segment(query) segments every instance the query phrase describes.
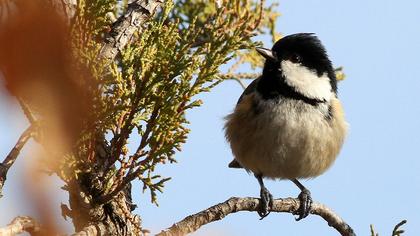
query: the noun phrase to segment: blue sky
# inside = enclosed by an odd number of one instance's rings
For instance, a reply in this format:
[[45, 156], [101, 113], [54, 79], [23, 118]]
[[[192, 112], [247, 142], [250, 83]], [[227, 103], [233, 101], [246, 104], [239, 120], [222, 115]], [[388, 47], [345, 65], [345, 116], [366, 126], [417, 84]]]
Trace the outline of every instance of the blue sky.
[[[403, 219], [407, 219], [406, 235], [418, 235], [420, 231], [420, 207], [418, 200], [420, 193], [420, 161], [419, 154], [420, 110], [419, 101], [420, 79], [417, 74], [420, 67], [418, 56], [420, 52], [420, 29], [417, 24], [420, 20], [420, 1], [363, 1], [359, 0], [345, 1], [288, 0], [280, 1], [279, 10], [282, 14], [278, 22], [278, 31], [286, 35], [299, 32], [315, 32], [326, 47], [335, 66], [343, 66], [347, 77], [345, 81], [339, 83], [339, 96], [343, 103], [350, 126], [350, 131], [342, 151], [334, 166], [322, 176], [303, 182], [311, 191], [314, 199], [331, 207], [351, 225], [359, 235], [368, 235], [370, 223], [382, 235], [390, 234], [394, 225]], [[244, 171], [226, 168], [232, 156], [223, 134], [223, 117], [231, 112], [243, 89], [234, 81], [227, 81], [201, 97], [204, 102], [203, 106], [188, 113], [192, 131], [181, 153], [176, 154], [179, 163], [162, 167], [157, 170], [164, 176], [171, 176], [172, 180], [167, 183], [163, 194], [159, 195], [159, 207], [149, 204], [149, 193], [141, 194], [141, 186], [135, 185], [134, 197], [139, 206], [138, 213], [143, 217], [143, 225], [155, 233], [190, 214], [194, 213], [234, 196], [259, 196], [258, 182]], [[297, 223], [291, 214], [271, 214], [261, 222], [256, 213], [243, 212], [230, 215], [223, 220], [203, 227], [194, 235], [338, 235], [319, 217], [313, 215]], [[25, 205], [25, 192], [20, 191], [25, 159], [31, 156], [25, 154], [11, 170], [3, 197], [0, 201], [0, 225], [6, 225], [15, 215], [32, 213]], [[25, 126], [20, 110], [5, 102], [5, 97], [0, 98], [0, 157], [5, 157]], [[289, 181], [267, 181], [267, 185], [274, 197], [298, 196], [299, 190]], [[58, 191], [54, 203], [67, 202], [66, 193]], [[271, 47], [270, 42], [265, 42], [265, 47]]]

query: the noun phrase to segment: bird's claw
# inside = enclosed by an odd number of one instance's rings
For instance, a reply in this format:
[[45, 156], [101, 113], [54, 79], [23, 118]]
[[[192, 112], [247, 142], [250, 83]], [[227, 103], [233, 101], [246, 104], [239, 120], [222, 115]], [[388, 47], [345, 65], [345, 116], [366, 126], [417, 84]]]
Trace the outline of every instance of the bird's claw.
[[298, 199], [300, 200], [300, 204], [299, 208], [294, 214], [299, 216], [300, 217], [294, 219], [297, 221], [298, 221], [308, 216], [310, 212], [312, 204], [312, 200], [310, 191], [306, 189], [305, 189], [299, 194]]
[[261, 187], [260, 195], [261, 201], [260, 208], [258, 211], [259, 216], [261, 217], [260, 220], [261, 220], [267, 216], [268, 216], [272, 207], [273, 203], [273, 197], [271, 193], [264, 187], [262, 189]]

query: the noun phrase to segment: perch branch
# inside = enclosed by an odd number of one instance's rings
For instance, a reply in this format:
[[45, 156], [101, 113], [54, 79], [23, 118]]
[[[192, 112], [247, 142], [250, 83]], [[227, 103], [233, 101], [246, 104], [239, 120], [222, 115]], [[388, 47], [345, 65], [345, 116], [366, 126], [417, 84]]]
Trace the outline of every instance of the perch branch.
[[19, 216], [15, 218], [14, 218], [12, 222], [7, 226], [3, 228], [0, 228], [0, 236], [11, 236], [19, 234], [26, 232], [30, 233], [32, 236], [32, 234], [40, 232], [40, 227], [34, 219], [30, 217], [26, 216]]
[[2, 163], [0, 163], [0, 198], [2, 195], [2, 191], [7, 175], [9, 168], [13, 165], [17, 158], [21, 150], [26, 143], [33, 135], [33, 126], [30, 126], [24, 131], [13, 148]]
[[[260, 206], [260, 198], [242, 198], [232, 197], [226, 201], [213, 206], [205, 210], [193, 215], [191, 215], [176, 223], [166, 230], [161, 232], [156, 236], [175, 236], [184, 235], [196, 231], [202, 226], [211, 222], [220, 220], [232, 213], [235, 213], [241, 211], [257, 211]], [[329, 208], [322, 204], [313, 202], [311, 210], [311, 214], [319, 215], [332, 227], [338, 231], [342, 236], [355, 236], [355, 234], [349, 225]], [[286, 212], [293, 213], [297, 211], [300, 203], [298, 199], [292, 198], [288, 198], [284, 199], [278, 199], [274, 200], [273, 206], [271, 209], [272, 212]]]

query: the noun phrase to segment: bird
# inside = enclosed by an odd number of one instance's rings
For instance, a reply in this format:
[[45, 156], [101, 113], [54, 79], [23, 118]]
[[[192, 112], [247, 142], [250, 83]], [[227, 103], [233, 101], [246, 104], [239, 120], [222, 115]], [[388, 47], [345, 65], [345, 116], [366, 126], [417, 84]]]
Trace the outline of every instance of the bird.
[[263, 179], [284, 180], [291, 180], [300, 190], [298, 197], [300, 201], [299, 209], [295, 213], [297, 221], [309, 216], [312, 203], [311, 192], [298, 180], [313, 178], [323, 174], [334, 162], [342, 147], [348, 128], [348, 124], [345, 119], [343, 108], [337, 94], [337, 81], [334, 69], [325, 48], [317, 36], [312, 33], [298, 33], [282, 37], [269, 49], [261, 47], [255, 47], [256, 51], [265, 59], [262, 75], [251, 82], [240, 97], [233, 112], [225, 117], [225, 136], [231, 148], [234, 158], [229, 164], [229, 168], [243, 168], [248, 172], [254, 174], [260, 186], [260, 206], [258, 213], [262, 219], [268, 215], [273, 203], [273, 197], [264, 184]]

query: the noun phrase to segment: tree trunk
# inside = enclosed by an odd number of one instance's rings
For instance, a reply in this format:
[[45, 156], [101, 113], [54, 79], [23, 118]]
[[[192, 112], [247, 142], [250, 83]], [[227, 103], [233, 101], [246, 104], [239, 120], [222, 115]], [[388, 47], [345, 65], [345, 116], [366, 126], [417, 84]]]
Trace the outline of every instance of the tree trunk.
[[141, 221], [139, 217], [131, 213], [126, 202], [127, 197], [122, 191], [118, 196], [108, 203], [102, 205], [89, 207], [90, 206], [80, 202], [79, 193], [76, 191], [71, 190], [70, 193], [71, 216], [76, 232], [82, 231], [83, 229], [92, 225], [95, 226], [98, 231], [96, 235], [140, 235], [142, 231], [141, 228]]
[[66, 205], [62, 205], [62, 213], [64, 217], [69, 217], [72, 219], [76, 232], [82, 231], [88, 227], [96, 227], [96, 233], [82, 234], [85, 235], [142, 235], [141, 220], [139, 216], [132, 213], [136, 206], [132, 203], [131, 194], [131, 184], [121, 191], [113, 198], [108, 202], [104, 204], [96, 204], [101, 196], [105, 187], [104, 177], [107, 172], [115, 167], [106, 167], [110, 158], [103, 150], [104, 145], [97, 145], [98, 164], [99, 168], [92, 168], [93, 172], [81, 174], [79, 178], [68, 183], [67, 189], [69, 193], [69, 200], [70, 210]]

